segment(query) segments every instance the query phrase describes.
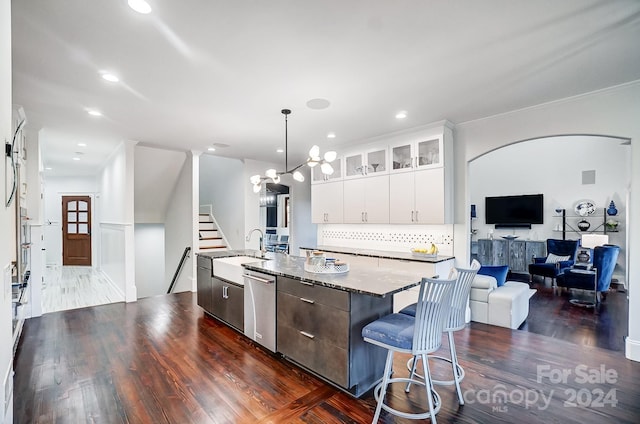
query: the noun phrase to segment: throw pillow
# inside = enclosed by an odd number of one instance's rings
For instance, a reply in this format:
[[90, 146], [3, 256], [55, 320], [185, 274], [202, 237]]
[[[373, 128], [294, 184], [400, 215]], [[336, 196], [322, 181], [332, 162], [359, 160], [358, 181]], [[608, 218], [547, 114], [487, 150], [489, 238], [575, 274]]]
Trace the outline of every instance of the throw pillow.
[[565, 256], [561, 256], [553, 254], [554, 253], [549, 253], [545, 261], [545, 263], [554, 263], [554, 264], [561, 261], [567, 261], [571, 258], [570, 257], [569, 255]]
[[478, 271], [478, 274], [491, 276], [495, 278], [498, 286], [499, 287], [503, 286], [506, 281], [506, 279], [509, 269], [508, 265], [498, 266], [488, 266], [482, 265]]

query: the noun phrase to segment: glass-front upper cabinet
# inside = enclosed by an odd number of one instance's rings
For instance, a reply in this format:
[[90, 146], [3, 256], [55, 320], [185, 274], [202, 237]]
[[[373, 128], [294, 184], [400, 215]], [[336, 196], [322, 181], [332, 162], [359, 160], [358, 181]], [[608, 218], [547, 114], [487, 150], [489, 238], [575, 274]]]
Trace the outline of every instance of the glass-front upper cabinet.
[[330, 164], [333, 169], [333, 173], [329, 175], [330, 174], [324, 174], [321, 169], [321, 166], [319, 165], [314, 166], [311, 171], [312, 183], [319, 183], [323, 182], [339, 180], [343, 178], [342, 167], [342, 158], [338, 157], [332, 162]]
[[391, 172], [401, 172], [424, 168], [430, 168], [443, 166], [443, 139], [441, 135], [431, 137], [415, 142], [398, 144], [390, 147], [391, 163]]
[[387, 148], [379, 148], [363, 152], [355, 153], [345, 156], [345, 178], [353, 178], [388, 173]]

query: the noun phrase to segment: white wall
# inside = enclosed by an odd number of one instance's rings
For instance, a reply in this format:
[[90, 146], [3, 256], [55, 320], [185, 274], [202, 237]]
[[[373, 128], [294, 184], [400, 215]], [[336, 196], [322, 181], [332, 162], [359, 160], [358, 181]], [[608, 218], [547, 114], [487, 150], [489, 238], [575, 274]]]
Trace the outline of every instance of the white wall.
[[164, 223], [166, 209], [170, 201], [171, 189], [175, 184], [186, 158], [184, 152], [180, 152], [142, 146], [135, 146], [134, 183], [135, 223]]
[[58, 177], [46, 176], [43, 181], [45, 188], [44, 192], [43, 221], [44, 234], [46, 246], [46, 264], [62, 266], [62, 212], [61, 201], [63, 195], [89, 195], [92, 200], [92, 264], [95, 268], [99, 265], [100, 227], [99, 212], [97, 208], [96, 197], [98, 193], [98, 184], [96, 178], [92, 176], [78, 177]]
[[[13, 396], [9, 397], [6, 410], [4, 406], [5, 394], [5, 381], [8, 385], [7, 389], [12, 390], [13, 385], [12, 370], [12, 343], [6, 342], [12, 339], [11, 295], [10, 276], [7, 282], [6, 271], [15, 255], [15, 233], [13, 227], [13, 208], [5, 208], [6, 195], [2, 192], [2, 206], [0, 206], [0, 231], [3, 235], [0, 239], [0, 269], [3, 279], [0, 297], [0, 341], [0, 370], [0, 420], [7, 424], [13, 423]], [[11, 0], [0, 0], [0, 138], [4, 140], [10, 140], [12, 136], [11, 117], [12, 92], [11, 87]], [[7, 169], [7, 162], [4, 158], [0, 167], [2, 175], [6, 175]]]
[[289, 184], [290, 188], [290, 225], [289, 229], [290, 241], [290, 254], [295, 255], [299, 255], [299, 248], [305, 246], [315, 246], [317, 243], [317, 225], [311, 222], [311, 183], [310, 168], [304, 167], [299, 170], [305, 175], [305, 181], [301, 183], [292, 179], [293, 183]]
[[109, 158], [99, 177], [99, 187], [100, 195], [96, 200], [96, 209], [98, 213], [100, 229], [100, 240], [99, 259], [100, 269], [109, 280], [122, 291], [127, 302], [131, 302], [137, 299], [135, 284], [135, 241], [133, 225], [134, 221], [134, 149], [135, 143], [126, 141], [119, 144]]
[[165, 284], [165, 245], [164, 224], [135, 224], [135, 247], [136, 265], [135, 270], [137, 294], [138, 298], [148, 297], [166, 293], [168, 284]]
[[[193, 248], [193, 236], [192, 181], [193, 164], [191, 154], [188, 154], [171, 195], [171, 199], [167, 208], [165, 222], [165, 270], [164, 283], [167, 289], [182, 256], [185, 247], [189, 246]], [[174, 292], [191, 291], [194, 280], [193, 266], [195, 263], [193, 249], [174, 287]]]
[[[468, 176], [468, 162], [485, 153], [516, 142], [540, 137], [570, 134], [610, 135], [629, 138], [631, 142], [631, 190], [626, 212], [629, 217], [638, 216], [640, 209], [640, 117], [640, 81], [604, 90], [487, 118], [463, 123], [456, 126], [454, 144], [456, 165], [455, 192], [456, 200], [455, 221], [465, 231], [457, 231], [454, 247], [457, 260], [466, 260], [470, 253], [469, 223], [468, 210], [471, 203]], [[640, 219], [629, 219], [628, 228], [629, 320], [629, 335], [626, 342], [626, 357], [640, 361], [640, 296], [640, 231]]]
[[226, 238], [230, 248], [237, 249], [243, 248], [245, 232], [244, 225], [244, 165], [241, 160], [226, 158], [205, 154], [200, 157], [199, 188], [200, 205], [212, 205], [214, 216]]
[[[621, 251], [616, 272], [618, 278], [624, 278], [626, 246], [624, 220], [626, 216], [626, 196], [630, 181], [630, 145], [622, 145], [620, 139], [586, 136], [566, 136], [532, 140], [514, 144], [495, 150], [472, 161], [469, 166], [469, 188], [471, 205], [475, 203], [478, 217], [474, 222], [474, 229], [478, 229], [477, 238], [486, 238], [490, 230], [496, 237], [512, 233], [526, 239], [545, 240], [549, 238], [562, 238], [562, 233], [554, 232], [554, 228], [562, 223], [555, 211], [556, 207], [566, 209], [568, 215], [573, 214], [574, 205], [581, 200], [588, 199], [594, 201], [601, 212], [613, 199], [619, 211], [616, 220], [623, 220], [619, 232], [609, 234], [609, 242], [621, 246]], [[510, 195], [533, 194], [544, 194], [544, 223], [539, 225], [534, 224], [531, 229], [494, 229], [494, 225], [485, 225], [485, 197]], [[582, 185], [582, 172], [586, 170], [594, 170], [596, 174], [595, 184]], [[580, 233], [567, 232], [566, 239], [580, 239]], [[566, 218], [569, 224], [577, 229], [577, 218]], [[592, 220], [592, 231], [596, 226], [596, 220]]]

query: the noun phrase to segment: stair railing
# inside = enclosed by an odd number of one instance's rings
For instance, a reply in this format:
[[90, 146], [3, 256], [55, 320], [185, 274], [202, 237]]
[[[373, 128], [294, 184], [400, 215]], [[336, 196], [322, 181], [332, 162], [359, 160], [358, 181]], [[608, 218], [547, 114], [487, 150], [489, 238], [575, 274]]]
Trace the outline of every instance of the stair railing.
[[179, 275], [184, 266], [185, 261], [188, 257], [191, 247], [187, 246], [184, 251], [182, 255], [181, 259], [179, 263], [172, 279], [170, 285], [168, 289], [167, 294], [171, 294]]

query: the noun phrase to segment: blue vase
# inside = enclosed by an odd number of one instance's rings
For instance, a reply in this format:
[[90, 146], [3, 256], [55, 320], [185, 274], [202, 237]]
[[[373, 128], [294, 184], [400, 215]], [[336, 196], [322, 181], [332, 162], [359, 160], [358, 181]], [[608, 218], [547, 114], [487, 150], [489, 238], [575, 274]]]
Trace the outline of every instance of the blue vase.
[[607, 213], [609, 216], [613, 216], [617, 215], [618, 211], [613, 200], [612, 200], [609, 205], [608, 210], [607, 208]]

